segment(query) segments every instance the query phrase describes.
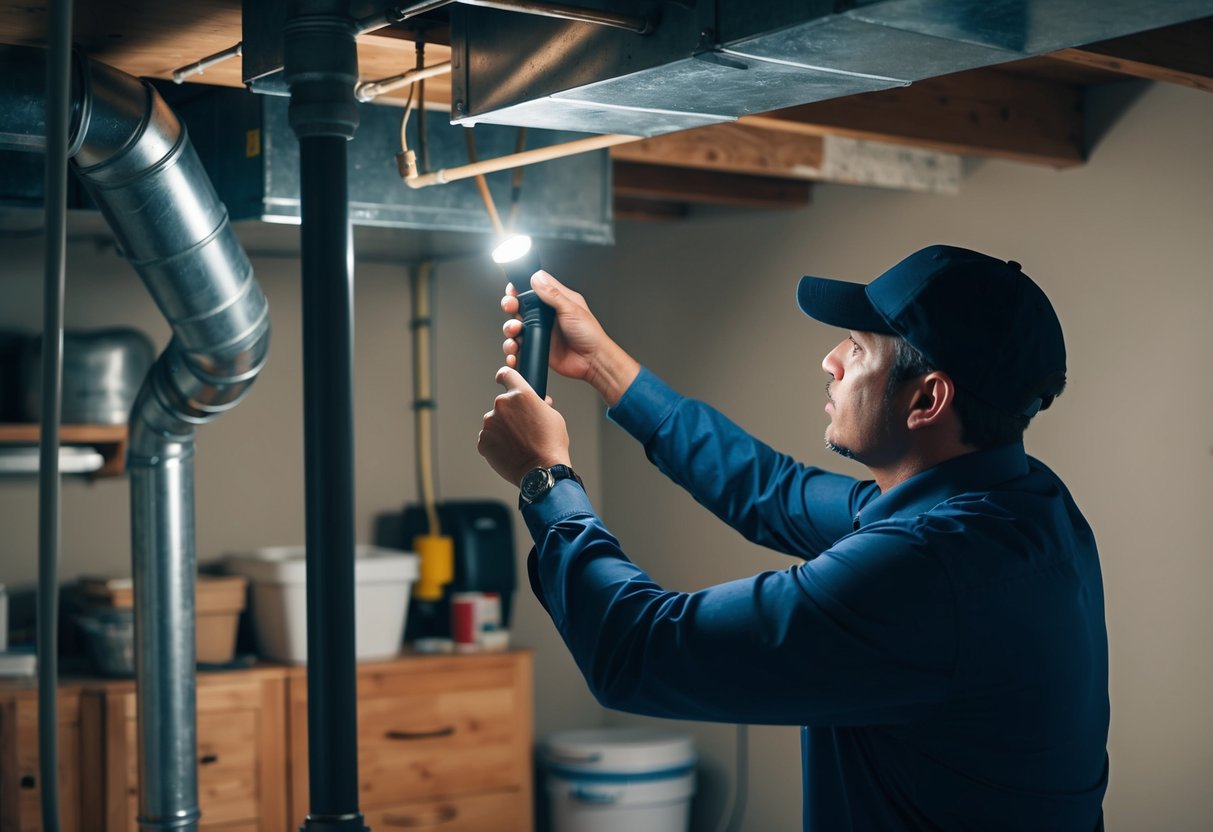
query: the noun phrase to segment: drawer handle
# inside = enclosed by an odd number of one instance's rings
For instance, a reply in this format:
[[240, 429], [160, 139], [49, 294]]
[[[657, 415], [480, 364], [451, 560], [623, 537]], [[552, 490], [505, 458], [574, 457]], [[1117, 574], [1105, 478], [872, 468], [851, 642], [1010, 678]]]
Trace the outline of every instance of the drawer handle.
[[218, 762], [218, 755], [212, 754], [207, 754], [199, 757], [199, 765], [205, 765], [212, 764]]
[[452, 821], [457, 818], [458, 812], [454, 806], [442, 805], [430, 811], [425, 811], [403, 815], [387, 815], [383, 816], [384, 825], [392, 827], [417, 828], [438, 826]]
[[25, 775], [20, 778], [20, 787], [23, 789], [34, 789], [36, 786], [36, 778], [32, 775]]
[[453, 735], [456, 730], [455, 726], [449, 725], [428, 731], [405, 731], [391, 730], [387, 731], [385, 735], [387, 739], [405, 741], [435, 738]]

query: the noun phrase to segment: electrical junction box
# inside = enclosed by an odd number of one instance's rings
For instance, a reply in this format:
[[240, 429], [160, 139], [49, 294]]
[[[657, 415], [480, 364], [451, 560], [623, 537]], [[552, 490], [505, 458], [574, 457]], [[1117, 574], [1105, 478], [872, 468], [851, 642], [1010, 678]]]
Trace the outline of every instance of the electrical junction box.
[[[157, 83], [157, 88], [185, 124], [194, 147], [233, 221], [254, 219], [296, 224], [300, 221], [299, 144], [288, 120], [289, 99], [235, 88]], [[359, 106], [360, 124], [353, 140], [348, 143], [349, 209], [353, 225], [486, 233], [494, 231], [473, 178], [414, 190], [401, 181], [396, 164], [403, 108], [364, 103]], [[525, 168], [520, 193], [517, 230], [538, 237], [607, 244], [613, 242], [611, 167], [608, 152], [602, 150], [539, 163]], [[468, 163], [465, 128], [451, 125], [442, 113], [430, 112], [426, 121], [430, 170], [456, 167]], [[517, 144], [518, 129], [487, 124], [475, 130], [477, 157], [484, 160], [513, 153]], [[512, 170], [486, 175], [498, 210], [505, 215], [510, 209]], [[526, 150], [582, 138], [582, 133], [531, 129], [526, 134]], [[409, 149], [418, 150], [416, 111], [408, 123]]]

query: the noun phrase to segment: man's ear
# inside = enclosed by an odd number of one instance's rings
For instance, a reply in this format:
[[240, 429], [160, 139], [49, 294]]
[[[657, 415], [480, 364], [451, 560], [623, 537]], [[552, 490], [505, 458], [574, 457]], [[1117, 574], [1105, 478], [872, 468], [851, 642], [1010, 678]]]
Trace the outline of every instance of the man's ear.
[[912, 430], [939, 425], [948, 413], [952, 410], [955, 398], [955, 384], [945, 372], [933, 371], [914, 381], [913, 403], [907, 417], [907, 427]]

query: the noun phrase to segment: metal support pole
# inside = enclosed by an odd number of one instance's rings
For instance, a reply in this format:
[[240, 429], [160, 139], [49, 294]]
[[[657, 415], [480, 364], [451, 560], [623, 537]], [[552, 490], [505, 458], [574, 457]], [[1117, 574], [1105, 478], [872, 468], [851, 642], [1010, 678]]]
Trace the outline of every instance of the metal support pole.
[[346, 142], [353, 137], [358, 120], [354, 91], [357, 75], [354, 21], [345, 12], [346, 3], [317, 0], [292, 0], [285, 35], [284, 76], [291, 89], [290, 122], [300, 142], [303, 334], [308, 644], [309, 814], [302, 829], [312, 832], [362, 832], [364, 825], [358, 802], [354, 589], [353, 356], [353, 253], [348, 198]]

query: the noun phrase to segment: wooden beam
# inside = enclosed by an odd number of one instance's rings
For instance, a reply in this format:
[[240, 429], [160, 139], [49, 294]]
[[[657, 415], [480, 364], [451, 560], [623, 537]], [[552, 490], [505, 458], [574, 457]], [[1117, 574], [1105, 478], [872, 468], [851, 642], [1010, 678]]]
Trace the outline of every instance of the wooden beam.
[[960, 157], [938, 151], [877, 143], [832, 134], [818, 135], [795, 131], [732, 123], [705, 127], [663, 135], [611, 149], [614, 160], [672, 167], [781, 178], [873, 185], [908, 190], [954, 193], [958, 189], [960, 174]]
[[820, 170], [823, 158], [823, 142], [821, 136], [799, 135], [765, 128], [733, 123], [727, 123], [661, 135], [628, 145], [622, 145], [611, 150], [612, 159], [653, 165], [657, 164], [735, 174], [804, 178]]
[[653, 200], [661, 202], [714, 204], [766, 208], [796, 208], [808, 204], [810, 188], [809, 182], [750, 175], [675, 168], [616, 160], [614, 164], [614, 193], [617, 198]]
[[1057, 167], [1075, 166], [1085, 161], [1083, 126], [1083, 100], [1082, 89], [986, 68], [914, 82], [911, 86], [822, 101], [740, 119], [743, 124], [815, 135], [832, 134], [972, 155], [998, 157]]
[[1213, 93], [1213, 17], [1199, 20], [1051, 53], [1049, 57], [1085, 66], [1095, 67], [1149, 80], [1179, 84]]
[[613, 213], [615, 221], [661, 222], [670, 222], [685, 219], [689, 213], [689, 206], [685, 203], [672, 202], [617, 196], [614, 199]]

